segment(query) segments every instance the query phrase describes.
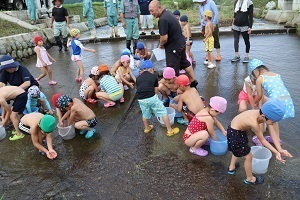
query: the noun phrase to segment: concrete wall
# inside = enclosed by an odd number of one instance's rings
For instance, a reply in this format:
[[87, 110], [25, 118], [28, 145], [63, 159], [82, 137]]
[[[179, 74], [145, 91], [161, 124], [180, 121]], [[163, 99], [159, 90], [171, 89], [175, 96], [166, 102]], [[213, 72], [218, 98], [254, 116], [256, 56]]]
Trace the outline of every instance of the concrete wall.
[[300, 10], [300, 0], [278, 0], [278, 8], [282, 10]]
[[300, 10], [300, 0], [293, 0], [293, 2], [292, 9], [295, 10]]
[[265, 18], [265, 19], [269, 21], [273, 21], [280, 24], [285, 24], [286, 27], [296, 27], [300, 25], [300, 14], [298, 11], [288, 10], [268, 10], [266, 15]]

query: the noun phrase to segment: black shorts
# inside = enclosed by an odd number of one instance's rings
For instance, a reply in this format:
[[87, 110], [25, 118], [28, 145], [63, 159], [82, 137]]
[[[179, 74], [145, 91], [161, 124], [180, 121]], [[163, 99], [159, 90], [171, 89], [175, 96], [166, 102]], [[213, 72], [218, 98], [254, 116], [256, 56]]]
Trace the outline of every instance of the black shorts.
[[175, 70], [176, 76], [179, 76], [179, 71], [182, 69], [184, 69], [191, 66], [190, 62], [188, 61], [186, 57], [186, 53], [185, 51], [186, 49], [184, 45], [183, 47], [177, 50], [173, 50], [169, 51], [166, 50], [166, 65], [167, 67], [171, 67]]
[[17, 96], [16, 97], [14, 100], [13, 104], [12, 105], [13, 108], [12, 109], [13, 112], [17, 112], [20, 113], [24, 111], [26, 107], [27, 99], [27, 93], [25, 92], [21, 94], [20, 94]]
[[30, 127], [25, 125], [21, 122], [19, 122], [18, 127], [21, 132], [25, 134], [30, 134]]
[[233, 155], [237, 157], [241, 157], [245, 156], [249, 154], [251, 149], [248, 145], [248, 137], [246, 132], [245, 131], [237, 130], [233, 129], [229, 126], [227, 130], [228, 149], [230, 151], [232, 151]]
[[90, 128], [92, 128], [96, 126], [98, 122], [96, 116], [95, 118], [88, 120], [86, 120], [87, 123]]
[[175, 92], [171, 91], [169, 95], [168, 96], [168, 97], [173, 98], [177, 96], [177, 92]]

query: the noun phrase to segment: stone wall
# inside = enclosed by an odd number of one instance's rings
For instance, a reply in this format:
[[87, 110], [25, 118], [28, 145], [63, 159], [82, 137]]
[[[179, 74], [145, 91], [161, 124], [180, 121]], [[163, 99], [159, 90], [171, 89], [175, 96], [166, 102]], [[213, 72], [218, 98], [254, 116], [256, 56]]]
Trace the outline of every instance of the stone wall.
[[280, 24], [285, 24], [286, 27], [296, 27], [300, 25], [300, 15], [299, 11], [287, 10], [268, 10], [266, 15], [265, 18], [265, 19], [269, 21], [273, 21]]

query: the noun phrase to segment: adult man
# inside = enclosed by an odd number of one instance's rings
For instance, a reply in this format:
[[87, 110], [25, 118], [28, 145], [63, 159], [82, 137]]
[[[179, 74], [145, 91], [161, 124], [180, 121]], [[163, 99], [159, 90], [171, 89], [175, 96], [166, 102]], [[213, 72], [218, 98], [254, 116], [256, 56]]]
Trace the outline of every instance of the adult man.
[[185, 70], [189, 76], [191, 83], [191, 87], [196, 87], [198, 83], [194, 77], [194, 72], [192, 67], [189, 61], [187, 60], [185, 50], [186, 47], [185, 44], [186, 43], [179, 23], [175, 16], [169, 11], [163, 8], [158, 0], [153, 0], [149, 5], [149, 11], [155, 18], [159, 18], [158, 24], [160, 37], [159, 48], [165, 49], [166, 55], [166, 66], [171, 67], [175, 70], [177, 77], [181, 69]]
[[130, 51], [131, 49], [131, 41], [133, 38], [133, 52], [135, 52], [138, 39], [139, 39], [139, 34], [140, 14], [140, 10], [138, 2], [138, 0], [123, 0], [121, 1], [120, 12], [120, 16], [122, 23], [126, 36], [126, 46]]
[[212, 11], [213, 15], [212, 20], [214, 28], [213, 34], [214, 40], [214, 48], [215, 48], [217, 53], [216, 60], [217, 61], [221, 61], [222, 58], [220, 54], [220, 47], [219, 36], [218, 17], [218, 10], [216, 5], [214, 1], [212, 0], [193, 0], [194, 1], [192, 2], [199, 3], [200, 21], [202, 30], [202, 34], [206, 33], [205, 32], [205, 28], [206, 22], [204, 19], [204, 13], [207, 9], [208, 10]]
[[140, 8], [141, 13], [140, 18], [140, 20], [142, 24], [142, 33], [139, 35], [146, 35], [145, 30], [147, 27], [147, 25], [150, 30], [151, 32], [151, 35], [155, 35], [155, 32], [153, 30], [153, 16], [150, 14], [149, 9], [149, 5], [152, 0], [138, 0]]
[[118, 22], [118, 13], [119, 5], [118, 0], [105, 0], [104, 2], [104, 6], [107, 17], [109, 28], [110, 26], [110, 36], [112, 39], [115, 35], [115, 37], [120, 37], [120, 35], [118, 33], [118, 26], [117, 28]]
[[92, 6], [92, 0], [83, 0], [83, 17], [87, 18], [88, 29], [89, 28], [91, 32], [91, 38], [95, 38], [96, 36], [96, 31], [94, 23], [94, 12]]

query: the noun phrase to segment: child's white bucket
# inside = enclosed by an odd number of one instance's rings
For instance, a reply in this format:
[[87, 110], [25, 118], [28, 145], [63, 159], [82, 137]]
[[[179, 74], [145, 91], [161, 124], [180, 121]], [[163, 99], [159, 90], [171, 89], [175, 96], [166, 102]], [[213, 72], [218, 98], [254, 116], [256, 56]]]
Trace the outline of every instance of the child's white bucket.
[[267, 172], [268, 168], [269, 161], [272, 156], [272, 154], [270, 150], [264, 147], [260, 146], [252, 146], [251, 148], [251, 152], [253, 156], [252, 161], [252, 172], [256, 174], [263, 174]]
[[[181, 112], [177, 112], [175, 109], [175, 118], [179, 118], [182, 117], [182, 113]], [[171, 99], [170, 97], [170, 104], [177, 104], [172, 97]]]
[[[175, 113], [175, 109], [168, 107], [166, 107], [168, 116], [169, 117], [170, 125], [172, 126], [174, 123]], [[163, 121], [162, 117], [157, 117], [158, 121], [160, 122], [161, 126], [166, 127], [165, 123]]]
[[153, 53], [155, 56], [157, 61], [160, 61], [166, 59], [166, 57], [165, 50], [160, 48], [155, 48], [157, 49], [153, 49]]
[[0, 140], [4, 139], [6, 136], [6, 132], [5, 128], [1, 125], [0, 126]]
[[65, 127], [61, 127], [59, 126], [61, 125], [57, 124], [58, 131], [60, 136], [65, 140], [69, 140], [74, 138], [76, 133], [75, 132], [75, 128], [73, 123], [72, 125]]

